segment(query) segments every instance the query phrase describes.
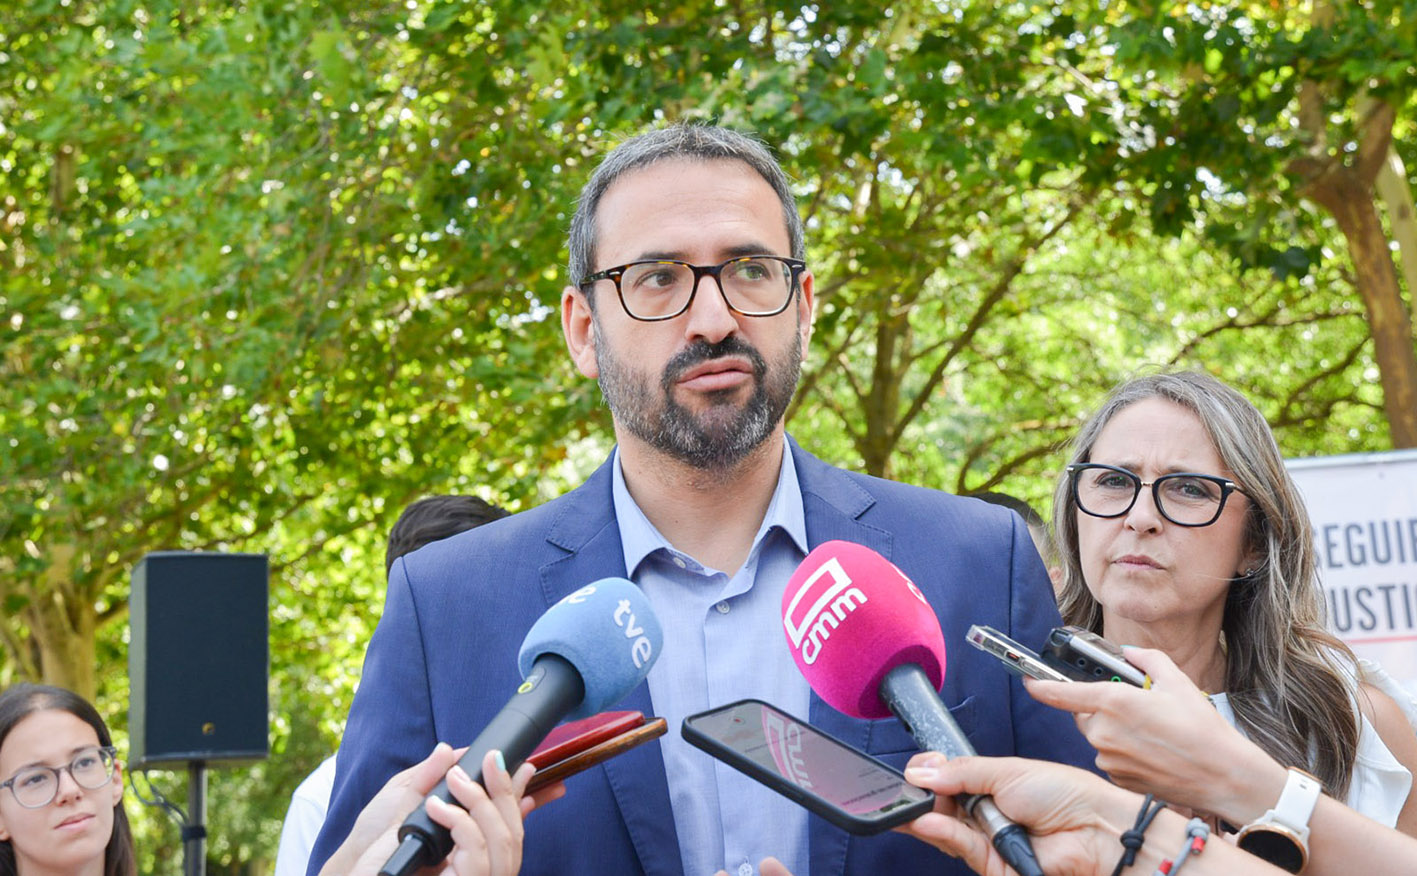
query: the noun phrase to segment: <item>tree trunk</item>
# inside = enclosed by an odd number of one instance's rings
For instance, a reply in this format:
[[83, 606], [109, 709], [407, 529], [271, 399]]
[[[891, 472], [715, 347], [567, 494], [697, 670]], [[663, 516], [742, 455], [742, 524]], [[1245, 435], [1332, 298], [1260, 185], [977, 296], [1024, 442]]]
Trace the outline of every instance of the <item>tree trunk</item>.
[[866, 473], [883, 478], [890, 477], [890, 460], [895, 450], [895, 442], [892, 438], [900, 413], [899, 405], [901, 382], [905, 376], [900, 370], [901, 348], [910, 344], [910, 329], [908, 315], [893, 306], [893, 297], [887, 296], [885, 302], [879, 306], [872, 376], [868, 396], [860, 400], [865, 419], [863, 436], [858, 445]]
[[91, 701], [95, 700], [97, 689], [97, 674], [95, 636], [97, 624], [97, 612], [92, 599], [86, 598], [76, 582], [77, 552], [72, 545], [62, 545], [50, 550], [51, 563], [43, 574], [30, 603], [22, 612], [39, 655], [40, 681], [67, 688]]
[[[1356, 282], [1365, 306], [1384, 395], [1384, 408], [1394, 448], [1417, 448], [1417, 346], [1390, 249], [1375, 203], [1375, 188], [1392, 153], [1392, 136], [1396, 114], [1391, 103], [1360, 96], [1355, 110], [1360, 120], [1356, 151], [1351, 155], [1328, 148], [1327, 113], [1321, 84], [1306, 80], [1298, 93], [1300, 126], [1310, 138], [1309, 155], [1291, 162], [1291, 170], [1307, 181], [1303, 193], [1333, 215], [1346, 240], [1355, 271]], [[1313, 8], [1314, 24], [1327, 27], [1332, 18], [1332, 5], [1322, 1]]]
[[1417, 293], [1417, 213], [1410, 188], [1407, 182], [1405, 168], [1399, 155], [1391, 147], [1376, 180], [1376, 189], [1386, 208], [1392, 237], [1398, 243], [1402, 273], [1409, 296]]
[[1352, 171], [1345, 168], [1334, 168], [1310, 185], [1308, 194], [1333, 215], [1346, 239], [1354, 266], [1356, 281], [1365, 304], [1384, 394], [1384, 409], [1388, 419], [1393, 447], [1401, 448], [1417, 447], [1417, 348], [1414, 344], [1411, 321], [1401, 296], [1396, 270], [1371, 192]]

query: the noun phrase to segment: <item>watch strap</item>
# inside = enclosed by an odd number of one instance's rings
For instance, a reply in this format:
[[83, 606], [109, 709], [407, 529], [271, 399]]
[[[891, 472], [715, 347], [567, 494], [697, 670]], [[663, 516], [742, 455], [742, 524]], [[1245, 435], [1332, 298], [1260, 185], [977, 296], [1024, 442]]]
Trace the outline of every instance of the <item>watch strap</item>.
[[1236, 840], [1239, 847], [1266, 860], [1291, 873], [1299, 873], [1305, 868], [1308, 858], [1309, 822], [1323, 787], [1317, 778], [1301, 770], [1289, 768], [1284, 788], [1277, 802], [1258, 819], [1241, 828]]
[[1309, 821], [1323, 789], [1319, 780], [1307, 772], [1294, 768], [1289, 768], [1284, 788], [1274, 807], [1263, 814], [1255, 824], [1277, 824], [1289, 829], [1307, 846], [1309, 834]]

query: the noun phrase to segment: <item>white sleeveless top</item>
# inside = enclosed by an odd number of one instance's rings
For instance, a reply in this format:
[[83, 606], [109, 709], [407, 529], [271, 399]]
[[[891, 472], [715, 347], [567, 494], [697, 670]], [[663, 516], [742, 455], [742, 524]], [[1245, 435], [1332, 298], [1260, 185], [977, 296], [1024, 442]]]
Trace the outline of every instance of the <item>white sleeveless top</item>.
[[[1390, 827], [1394, 826], [1412, 788], [1413, 776], [1395, 757], [1383, 742], [1372, 723], [1359, 711], [1360, 731], [1350, 787], [1345, 802], [1349, 807], [1372, 819]], [[1410, 694], [1373, 661], [1359, 659], [1359, 676], [1361, 681], [1379, 689], [1395, 700], [1413, 726], [1417, 729], [1417, 705]], [[1218, 712], [1234, 727], [1236, 717], [1225, 693], [1209, 695]]]

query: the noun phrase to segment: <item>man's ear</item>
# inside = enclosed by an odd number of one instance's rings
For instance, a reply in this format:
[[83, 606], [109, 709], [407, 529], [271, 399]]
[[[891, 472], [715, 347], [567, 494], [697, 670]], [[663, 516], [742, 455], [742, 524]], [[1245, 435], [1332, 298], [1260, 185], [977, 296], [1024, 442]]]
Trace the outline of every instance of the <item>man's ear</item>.
[[573, 362], [583, 376], [593, 379], [598, 378], [595, 345], [594, 316], [590, 303], [581, 289], [568, 285], [563, 290], [561, 305], [561, 318], [564, 338]]
[[799, 329], [802, 358], [807, 358], [815, 310], [814, 277], [810, 270], [805, 270], [800, 277], [801, 313], [799, 320]]

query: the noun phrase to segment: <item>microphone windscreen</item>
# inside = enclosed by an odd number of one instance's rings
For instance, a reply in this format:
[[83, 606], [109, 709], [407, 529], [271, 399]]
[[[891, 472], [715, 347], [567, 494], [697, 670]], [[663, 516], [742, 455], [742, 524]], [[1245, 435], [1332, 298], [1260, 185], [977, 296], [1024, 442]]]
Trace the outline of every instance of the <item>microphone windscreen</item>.
[[518, 668], [524, 678], [538, 657], [552, 653], [570, 662], [584, 680], [585, 697], [580, 706], [566, 717], [573, 720], [600, 713], [624, 698], [645, 678], [662, 648], [662, 629], [643, 591], [625, 578], [606, 578], [581, 588], [550, 607], [529, 629], [518, 655]]
[[875, 719], [891, 715], [877, 691], [887, 672], [903, 664], [918, 664], [938, 691], [943, 682], [946, 658], [942, 631], [932, 608], [911, 580], [887, 559], [868, 547], [844, 541], [828, 541], [811, 551], [792, 575], [782, 601], [783, 627], [796, 663], [813, 690], [832, 707], [852, 717]]

